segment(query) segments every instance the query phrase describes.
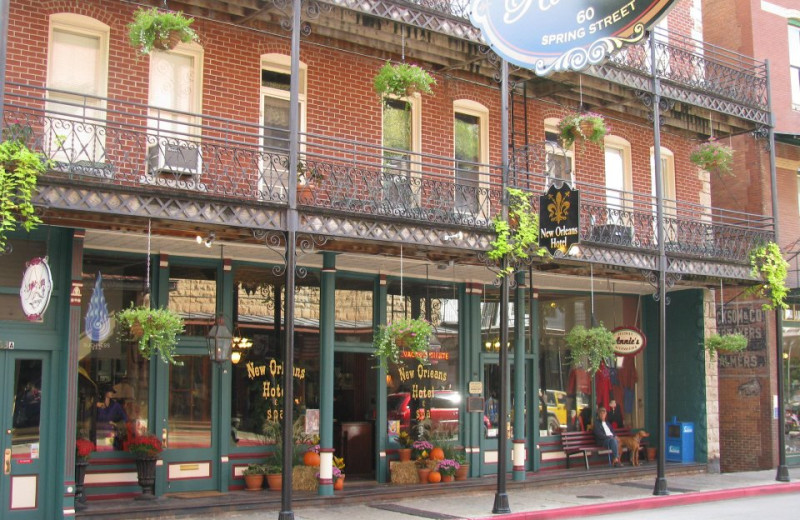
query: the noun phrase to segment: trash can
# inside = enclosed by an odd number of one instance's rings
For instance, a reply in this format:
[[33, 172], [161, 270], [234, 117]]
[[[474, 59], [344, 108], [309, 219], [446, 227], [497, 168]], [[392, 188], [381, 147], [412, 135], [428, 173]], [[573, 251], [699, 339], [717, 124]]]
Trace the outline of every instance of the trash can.
[[677, 421], [677, 417], [673, 417], [671, 422], [666, 423], [666, 460], [672, 462], [678, 462], [685, 463], [694, 462], [694, 427], [692, 422], [681, 422]]

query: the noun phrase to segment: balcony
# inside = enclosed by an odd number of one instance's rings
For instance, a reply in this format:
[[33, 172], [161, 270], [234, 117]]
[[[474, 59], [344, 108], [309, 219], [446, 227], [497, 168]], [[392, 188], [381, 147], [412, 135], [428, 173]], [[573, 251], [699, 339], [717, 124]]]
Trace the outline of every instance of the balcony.
[[[68, 101], [52, 102], [51, 90], [20, 84], [8, 84], [3, 127], [4, 138], [24, 138], [51, 161], [36, 202], [51, 212], [78, 212], [101, 225], [110, 213], [118, 217], [160, 218], [186, 223], [218, 224], [241, 229], [244, 235], [251, 229], [282, 229], [288, 202], [288, 169], [286, 149], [267, 149], [260, 145], [265, 128], [255, 124], [195, 114], [168, 112], [136, 103], [71, 94]], [[429, 238], [460, 230], [474, 240], [448, 245], [473, 250], [489, 247], [492, 220], [501, 210], [501, 166], [489, 164], [466, 164], [449, 157], [421, 154], [401, 156], [400, 151], [326, 135], [302, 134], [299, 154], [303, 169], [321, 178], [310, 189], [298, 188], [298, 205], [306, 231], [345, 238], [406, 241], [426, 246], [445, 245]], [[750, 248], [774, 237], [772, 217], [718, 209], [680, 201], [665, 201], [665, 247], [670, 257], [746, 265]], [[655, 200], [650, 194], [615, 192], [611, 205], [605, 187], [577, 181], [582, 197], [580, 233], [582, 242], [599, 249], [653, 255], [657, 253]], [[556, 163], [561, 156], [551, 143], [539, 143], [517, 151], [511, 160], [510, 185], [541, 194], [554, 173], [565, 167]], [[416, 229], [418, 233], [364, 234], [364, 228]]]

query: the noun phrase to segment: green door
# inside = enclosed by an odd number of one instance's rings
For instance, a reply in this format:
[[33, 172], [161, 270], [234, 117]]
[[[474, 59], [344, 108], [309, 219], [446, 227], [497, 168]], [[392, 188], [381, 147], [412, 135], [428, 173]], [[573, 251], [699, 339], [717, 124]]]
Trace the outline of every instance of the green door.
[[215, 441], [217, 428], [215, 418], [218, 412], [215, 402], [215, 390], [219, 385], [218, 368], [205, 353], [182, 353], [179, 358], [183, 365], [170, 365], [168, 369], [168, 392], [166, 412], [161, 433], [166, 440], [166, 448], [162, 456], [166, 472], [166, 492], [217, 490], [220, 486], [219, 463], [219, 448]]
[[48, 371], [48, 354], [6, 350], [0, 352], [0, 395], [5, 396], [0, 402], [0, 450], [3, 454], [2, 471], [0, 478], [0, 517], [9, 520], [53, 518], [54, 500], [44, 492], [53, 486], [45, 480], [52, 469], [47, 466], [52, 456], [47, 437], [50, 426], [42, 419], [52, 416], [49, 398], [56, 389], [48, 387], [53, 383]]
[[[498, 437], [501, 425], [501, 418], [499, 414], [499, 400], [501, 395], [499, 357], [482, 355], [483, 359], [483, 369], [484, 411], [481, 441], [481, 454], [480, 475], [496, 474], [498, 465]], [[511, 440], [507, 444], [508, 449], [507, 460], [507, 469], [511, 469]], [[512, 386], [514, 367], [510, 366], [510, 377], [507, 384]]]

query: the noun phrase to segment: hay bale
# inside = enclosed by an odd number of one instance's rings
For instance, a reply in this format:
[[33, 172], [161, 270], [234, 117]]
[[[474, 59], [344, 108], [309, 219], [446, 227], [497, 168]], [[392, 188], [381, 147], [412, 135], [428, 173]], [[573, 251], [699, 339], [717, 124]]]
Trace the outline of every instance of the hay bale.
[[417, 484], [418, 480], [417, 467], [414, 461], [403, 462], [395, 461], [391, 461], [390, 465], [391, 483], [404, 485], [405, 484]]
[[293, 481], [293, 490], [298, 491], [317, 491], [319, 483], [316, 476], [319, 471], [319, 467], [315, 466], [309, 466], [299, 465], [293, 467], [293, 471], [292, 475]]

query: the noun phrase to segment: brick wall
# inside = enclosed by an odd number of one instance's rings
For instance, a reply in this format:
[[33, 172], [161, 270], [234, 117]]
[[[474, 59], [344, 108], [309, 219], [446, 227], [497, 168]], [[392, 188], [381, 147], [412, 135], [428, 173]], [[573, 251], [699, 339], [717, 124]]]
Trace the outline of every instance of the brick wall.
[[[70, 12], [92, 17], [110, 25], [110, 51], [108, 97], [146, 104], [149, 67], [148, 57], [138, 58], [127, 42], [126, 25], [131, 19], [132, 7], [122, 3], [89, 0], [82, 2], [21, 0], [11, 4], [8, 80], [45, 85], [48, 15], [59, 12]], [[372, 78], [387, 56], [377, 52], [375, 57], [328, 47], [327, 41], [313, 35], [302, 40], [301, 59], [308, 67], [307, 131], [378, 145], [381, 140], [380, 100], [372, 89]], [[260, 55], [267, 53], [288, 54], [290, 41], [285, 33], [265, 34], [199, 19], [194, 24], [204, 50], [203, 77], [203, 112], [209, 115], [259, 123]], [[434, 73], [438, 83], [432, 95], [422, 97], [422, 148], [424, 153], [452, 156], [452, 116], [454, 99], [467, 99], [479, 102], [488, 108], [490, 116], [490, 163], [500, 163], [500, 101], [498, 85], [485, 78], [465, 76], [466, 81]], [[653, 137], [650, 123], [644, 121], [628, 122], [609, 112], [610, 133], [627, 139], [632, 145], [633, 191], [650, 192], [650, 149]], [[686, 139], [665, 131], [662, 144], [675, 153], [678, 197], [697, 203], [702, 182], [697, 171], [687, 160], [690, 144]], [[602, 148], [589, 145], [575, 153], [579, 180], [604, 185], [604, 161]], [[530, 142], [543, 139], [544, 117], [564, 115], [569, 109], [555, 107], [546, 100], [530, 99], [528, 103]], [[684, 0], [669, 14], [671, 28], [690, 30], [697, 22], [690, 19], [692, 0]]]

